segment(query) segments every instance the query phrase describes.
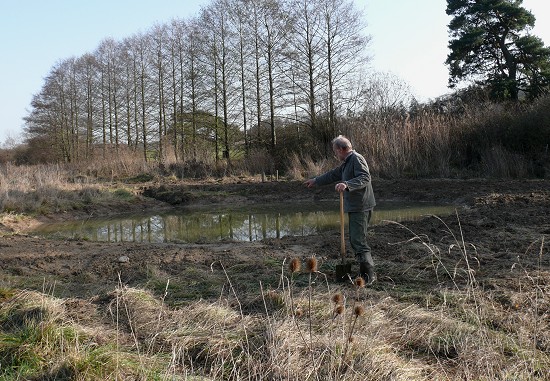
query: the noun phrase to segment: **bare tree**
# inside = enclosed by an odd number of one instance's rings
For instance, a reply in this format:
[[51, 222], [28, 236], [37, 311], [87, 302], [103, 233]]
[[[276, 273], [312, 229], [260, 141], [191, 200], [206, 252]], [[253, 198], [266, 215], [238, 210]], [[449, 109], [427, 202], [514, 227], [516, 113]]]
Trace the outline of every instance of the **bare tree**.
[[[125, 127], [125, 143], [130, 149], [135, 149], [137, 145], [137, 141], [138, 135], [135, 131], [135, 127], [137, 123], [137, 119], [135, 115], [136, 106], [135, 95], [135, 61], [128, 48], [128, 38], [120, 44], [119, 61], [120, 59], [119, 78], [122, 89], [121, 94], [123, 105], [121, 108], [122, 115], [120, 125]], [[121, 143], [124, 138], [121, 136]]]
[[[200, 37], [201, 31], [198, 20], [194, 19], [191, 23], [186, 35], [185, 63], [185, 75], [186, 83], [190, 90], [188, 96], [188, 102], [190, 106], [191, 150], [193, 159], [197, 159], [197, 134], [199, 126], [199, 119], [198, 114], [200, 105], [205, 92], [204, 88], [206, 81], [203, 74], [205, 64], [201, 60]], [[184, 114], [182, 109], [182, 118]]]
[[117, 93], [116, 65], [115, 63], [117, 51], [117, 43], [112, 39], [106, 39], [100, 43], [96, 53], [96, 58], [99, 63], [101, 83], [102, 117], [101, 125], [102, 127], [102, 133], [103, 153], [106, 154], [107, 146], [116, 145], [117, 143], [116, 139], [118, 135], [118, 120]]
[[139, 131], [141, 136], [141, 142], [143, 149], [144, 160], [148, 162], [148, 139], [149, 135], [148, 126], [148, 118], [150, 106], [149, 97], [150, 96], [149, 91], [152, 87], [150, 78], [148, 56], [148, 37], [145, 35], [137, 35], [132, 39], [131, 50], [135, 64], [136, 82], [136, 108], [140, 125]]
[[404, 113], [413, 100], [413, 96], [410, 86], [401, 78], [391, 73], [373, 72], [365, 78], [359, 99], [361, 99], [361, 112], [365, 115], [380, 117], [383, 115], [388, 115], [398, 113]]
[[[231, 163], [231, 146], [234, 139], [232, 135], [235, 105], [238, 104], [238, 98], [234, 95], [239, 93], [234, 85], [238, 76], [236, 68], [238, 67], [238, 55], [234, 53], [231, 47], [236, 45], [235, 41], [236, 35], [229, 22], [227, 14], [229, 5], [226, 0], [218, 0], [213, 3], [211, 7], [204, 11], [201, 18], [204, 24], [210, 30], [208, 45], [210, 48], [207, 52], [206, 60], [213, 66], [214, 80], [213, 86], [214, 94], [215, 130], [218, 131], [218, 125], [220, 118], [223, 125], [222, 130], [222, 140], [221, 145], [223, 157], [230, 166]], [[216, 161], [220, 160], [218, 150], [221, 146], [216, 143]], [[219, 108], [221, 108], [221, 119], [219, 113]], [[220, 135], [216, 133], [217, 139]]]
[[[215, 0], [192, 20], [174, 20], [169, 24], [153, 26], [149, 32], [137, 34], [119, 42], [109, 39], [102, 41], [94, 52], [56, 65], [46, 80], [43, 89], [34, 99], [27, 123], [34, 134], [52, 142], [62, 160], [80, 160], [81, 147], [85, 148], [84, 158], [93, 155], [94, 146], [102, 145], [104, 155], [107, 148], [126, 144], [134, 150], [142, 150], [144, 161], [150, 161], [153, 152], [161, 163], [166, 157], [168, 148], [172, 147], [177, 161], [191, 157], [203, 160], [224, 158], [229, 166], [243, 141], [246, 154], [256, 144], [263, 144], [275, 154], [279, 151], [278, 140], [287, 125], [296, 125], [298, 134], [308, 133], [312, 139], [328, 141], [339, 129], [338, 116], [367, 106], [356, 95], [369, 96], [369, 92], [357, 84], [358, 70], [365, 62], [364, 52], [369, 39], [362, 34], [363, 26], [360, 14], [349, 0]], [[300, 124], [311, 128], [300, 129]]]
[[287, 11], [291, 13], [293, 22], [292, 27], [292, 32], [287, 40], [288, 44], [292, 49], [288, 59], [294, 59], [293, 68], [297, 71], [294, 73], [294, 82], [300, 93], [306, 94], [305, 105], [299, 105], [306, 114], [308, 118], [308, 123], [314, 133], [317, 129], [317, 112], [318, 102], [317, 97], [323, 63], [321, 55], [323, 51], [323, 40], [322, 36], [323, 29], [321, 8], [318, 3], [320, 0], [311, 1], [309, 0], [291, 0], [287, 5]]
[[343, 114], [347, 112], [350, 97], [356, 87], [355, 80], [359, 73], [358, 69], [365, 65], [367, 58], [365, 52], [370, 38], [364, 34], [364, 26], [361, 13], [356, 9], [353, 2], [348, 0], [289, 0], [286, 4], [287, 13], [292, 15], [292, 32], [288, 35], [287, 44], [290, 48], [287, 52], [289, 67], [286, 71], [292, 84], [295, 119], [299, 118], [310, 127], [311, 136], [325, 143], [325, 154], [328, 154], [329, 142], [339, 129], [337, 119], [339, 113]]
[[274, 149], [277, 143], [275, 123], [276, 94], [275, 92], [277, 75], [276, 70], [282, 57], [281, 51], [282, 45], [286, 38], [287, 30], [287, 18], [285, 13], [277, 1], [271, 1], [267, 0], [262, 5], [263, 24], [265, 32], [263, 42], [265, 58], [267, 69], [268, 79], [269, 103], [269, 120], [271, 135], [271, 148]]
[[97, 74], [99, 71], [97, 60], [92, 54], [86, 54], [79, 59], [79, 69], [80, 84], [79, 88], [85, 100], [84, 103], [84, 110], [83, 114], [85, 119], [84, 123], [85, 127], [85, 158], [88, 159], [93, 156], [94, 140], [94, 120], [96, 113], [96, 101], [98, 97], [98, 79]]
[[248, 101], [247, 92], [248, 80], [247, 69], [248, 61], [252, 56], [251, 41], [250, 37], [247, 37], [247, 32], [251, 30], [248, 23], [250, 19], [254, 14], [249, 11], [254, 9], [253, 1], [249, 0], [231, 0], [228, 5], [230, 19], [236, 31], [238, 44], [236, 47], [239, 53], [239, 68], [240, 80], [241, 102], [242, 106], [241, 110], [242, 122], [244, 136], [245, 156], [249, 155], [248, 123], [247, 114], [247, 105]]
[[171, 22], [170, 27], [168, 31], [169, 35], [169, 54], [168, 58], [170, 62], [170, 78], [169, 85], [171, 93], [171, 105], [172, 133], [172, 141], [176, 162], [180, 157], [180, 153], [182, 158], [184, 150], [183, 127], [181, 123], [178, 123], [178, 112], [183, 113], [183, 86], [184, 76], [183, 72], [185, 32], [186, 28], [186, 22], [180, 19], [176, 19]]
[[67, 91], [68, 83], [68, 68], [72, 63], [72, 59], [57, 63], [52, 69], [49, 74], [45, 79], [45, 82], [40, 92], [34, 96], [31, 104], [32, 108], [30, 115], [25, 118], [27, 135], [29, 141], [36, 141], [40, 140], [50, 147], [49, 150], [57, 160], [70, 161], [70, 147], [68, 141], [70, 135], [71, 127], [69, 123], [67, 101], [69, 94]]
[[341, 1], [329, 0], [324, 0], [322, 6], [325, 35], [324, 39], [326, 59], [325, 71], [328, 102], [328, 126], [332, 137], [337, 134], [337, 111], [341, 97], [345, 98], [353, 86], [350, 79], [359, 76], [358, 69], [366, 64], [367, 59], [364, 53], [371, 38], [363, 34], [364, 26], [362, 15], [355, 7], [353, 2], [348, 0]]
[[167, 134], [166, 107], [167, 101], [165, 95], [166, 79], [167, 75], [166, 71], [167, 65], [165, 62], [167, 61], [165, 49], [169, 45], [166, 26], [161, 25], [155, 25], [150, 35], [150, 40], [152, 44], [152, 53], [150, 57], [154, 70], [150, 75], [154, 79], [156, 99], [156, 106], [158, 133], [158, 160], [163, 165], [165, 158], [165, 138]]

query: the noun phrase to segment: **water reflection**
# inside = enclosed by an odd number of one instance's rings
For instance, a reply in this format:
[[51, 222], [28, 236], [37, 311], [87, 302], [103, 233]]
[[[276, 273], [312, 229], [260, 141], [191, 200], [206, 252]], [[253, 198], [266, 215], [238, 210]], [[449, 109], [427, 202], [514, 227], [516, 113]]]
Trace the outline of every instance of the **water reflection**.
[[[265, 206], [258, 208], [213, 210], [203, 209], [183, 209], [164, 214], [119, 217], [115, 219], [93, 219], [68, 223], [46, 225], [34, 233], [41, 235], [84, 239], [95, 241], [119, 242], [123, 241], [156, 243], [163, 242], [211, 242], [223, 240], [242, 241], [254, 241], [270, 238], [280, 238], [286, 236], [306, 236], [329, 230], [338, 231], [339, 222], [339, 205], [331, 203], [315, 204], [290, 204]], [[383, 220], [401, 221], [415, 219], [422, 215], [431, 214], [442, 216], [453, 212], [455, 206], [413, 205], [386, 203], [376, 207], [372, 223], [376, 224]]]

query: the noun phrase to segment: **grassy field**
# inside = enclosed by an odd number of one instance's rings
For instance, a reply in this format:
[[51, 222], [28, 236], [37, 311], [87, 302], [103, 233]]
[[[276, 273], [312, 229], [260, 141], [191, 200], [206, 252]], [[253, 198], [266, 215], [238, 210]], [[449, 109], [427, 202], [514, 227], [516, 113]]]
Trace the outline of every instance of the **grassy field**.
[[[323, 251], [330, 252], [339, 242], [333, 235], [270, 241], [251, 246], [226, 241], [217, 245], [132, 245], [122, 243], [99, 247], [93, 242], [50, 242], [5, 229], [0, 238], [0, 251], [14, 253], [4, 257], [0, 271], [0, 380], [376, 380], [550, 380], [550, 276], [547, 244], [549, 196], [545, 183], [536, 183], [538, 191], [526, 182], [517, 182], [518, 190], [504, 190], [499, 194], [487, 192], [463, 217], [429, 218], [413, 223], [389, 223], [372, 229], [370, 235], [381, 278], [370, 287], [351, 277], [346, 283], [333, 282]], [[143, 201], [137, 186], [127, 182], [100, 183], [72, 177], [62, 170], [31, 168], [12, 168], [9, 176], [0, 177], [3, 213], [0, 223], [15, 227], [31, 217], [60, 214], [79, 215], [109, 209], [126, 209]], [[144, 275], [133, 283], [123, 280], [118, 265], [98, 262], [80, 263], [87, 257], [100, 251], [110, 251], [115, 258], [125, 253], [132, 257], [131, 266]], [[423, 186], [421, 192], [450, 194], [455, 183], [434, 182], [434, 189]], [[88, 298], [70, 290], [94, 283], [105, 287]], [[196, 257], [196, 267], [186, 261], [178, 262], [180, 257]], [[112, 288], [104, 281], [118, 274]], [[300, 256], [289, 255], [297, 247], [303, 248]]]
[[[0, 373], [3, 380], [41, 379], [62, 380], [267, 380], [546, 380], [549, 375], [547, 316], [548, 304], [546, 287], [536, 283], [512, 293], [483, 290], [476, 286], [473, 277], [471, 286], [416, 295], [416, 301], [410, 301], [412, 293], [402, 290], [391, 291], [365, 288], [360, 281], [340, 286], [328, 285], [322, 273], [306, 270], [293, 273], [290, 267], [282, 272], [278, 289], [263, 290], [257, 295], [238, 296], [229, 277], [217, 300], [198, 300], [179, 307], [170, 306], [160, 297], [145, 289], [132, 288], [121, 285], [110, 293], [88, 300], [54, 297], [47, 289], [42, 292], [2, 288], [0, 312], [0, 358], [2, 362]], [[297, 286], [294, 278], [308, 279], [305, 285]]]

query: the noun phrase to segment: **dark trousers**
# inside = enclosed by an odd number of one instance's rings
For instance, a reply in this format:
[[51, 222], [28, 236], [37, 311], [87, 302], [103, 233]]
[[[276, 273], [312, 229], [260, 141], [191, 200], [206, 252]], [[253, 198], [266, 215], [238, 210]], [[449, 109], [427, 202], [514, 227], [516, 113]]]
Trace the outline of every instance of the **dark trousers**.
[[365, 262], [369, 268], [374, 268], [374, 263], [371, 254], [371, 249], [367, 242], [367, 231], [373, 210], [362, 212], [348, 212], [349, 224], [349, 233], [350, 243], [358, 262]]

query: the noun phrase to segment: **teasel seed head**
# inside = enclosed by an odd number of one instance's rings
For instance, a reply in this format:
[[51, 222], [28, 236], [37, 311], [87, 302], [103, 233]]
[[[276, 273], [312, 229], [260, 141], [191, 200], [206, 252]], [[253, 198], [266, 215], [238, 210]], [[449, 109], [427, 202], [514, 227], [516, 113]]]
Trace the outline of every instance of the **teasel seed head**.
[[299, 307], [297, 307], [295, 311], [295, 316], [299, 318], [299, 317], [303, 316], [303, 310]]
[[317, 258], [313, 257], [311, 257], [307, 259], [307, 271], [310, 272], [317, 272], [318, 263]]
[[359, 276], [359, 277], [356, 278], [354, 283], [355, 283], [356, 286], [361, 288], [365, 287], [366, 283], [364, 279], [364, 278]]
[[356, 316], [360, 316], [364, 315], [365, 311], [364, 307], [360, 305], [354, 307], [354, 313]]
[[343, 303], [343, 295], [341, 293], [337, 293], [333, 295], [332, 300], [334, 304], [338, 305]]
[[282, 298], [280, 294], [274, 290], [268, 290], [266, 294], [266, 298], [269, 300], [277, 302], [281, 302], [282, 300]]
[[299, 258], [293, 258], [290, 263], [289, 266], [289, 268], [291, 273], [296, 273], [300, 271], [301, 267], [301, 262]]
[[344, 306], [340, 304], [341, 305], [337, 305], [334, 310], [335, 315], [342, 315], [344, 311]]

